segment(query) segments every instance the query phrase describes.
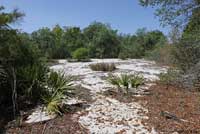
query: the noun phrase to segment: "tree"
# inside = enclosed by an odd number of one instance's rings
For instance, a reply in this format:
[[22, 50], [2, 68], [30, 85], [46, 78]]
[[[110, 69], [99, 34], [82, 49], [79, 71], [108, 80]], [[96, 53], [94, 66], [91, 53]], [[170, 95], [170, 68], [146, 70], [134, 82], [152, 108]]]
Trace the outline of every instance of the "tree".
[[52, 32], [55, 38], [55, 42], [54, 46], [55, 44], [55, 49], [53, 50], [53, 54], [52, 58], [59, 59], [70, 57], [70, 52], [68, 50], [67, 45], [63, 43], [64, 37], [65, 32], [63, 28], [62, 29], [59, 25], [55, 25], [55, 26], [52, 30]]
[[200, 16], [200, 7], [198, 8], [197, 8], [194, 10], [193, 11], [188, 23], [185, 28], [183, 32], [183, 36], [187, 35], [186, 36], [188, 35], [186, 34], [193, 34], [193, 36], [197, 36], [195, 37], [199, 38], [199, 35], [195, 33], [199, 33], [200, 31], [200, 18], [199, 20]]
[[33, 41], [36, 45], [38, 45], [39, 48], [46, 57], [51, 58], [55, 57], [54, 56], [54, 52], [56, 51], [56, 37], [51, 31], [49, 28], [42, 28], [38, 30], [33, 32], [31, 35], [31, 37]]
[[0, 26], [1, 30], [6, 28], [10, 28], [10, 24], [15, 23], [22, 19], [22, 18], [24, 15], [24, 13], [19, 12], [18, 9], [14, 9], [13, 11], [9, 13], [3, 12], [4, 9], [6, 9], [2, 6], [0, 6]]
[[129, 35], [121, 36], [121, 43], [120, 48], [121, 46], [120, 53], [119, 57], [130, 58], [140, 58], [146, 55], [145, 54], [145, 53], [153, 50], [157, 45], [161, 45], [165, 44], [166, 40], [166, 38], [164, 34], [160, 31], [159, 30], [147, 31], [147, 29], [145, 28], [141, 28], [136, 31], [136, 35]]
[[[8, 99], [6, 98], [11, 96], [11, 98], [12, 102], [13, 108], [13, 115], [15, 116], [17, 108], [17, 101], [16, 103], [17, 98], [17, 94], [16, 83], [17, 85], [16, 79], [17, 81], [16, 74], [16, 67], [21, 63], [18, 63], [17, 58], [18, 54], [17, 56], [18, 50], [15, 48], [18, 46], [14, 45], [19, 43], [19, 39], [17, 35], [17, 30], [12, 30], [10, 24], [15, 23], [19, 20], [25, 15], [16, 9], [9, 13], [3, 12], [4, 8], [2, 5], [0, 8], [0, 71], [0, 79], [4, 81], [1, 81], [0, 84], [0, 96], [3, 98], [0, 100], [0, 104], [6, 100]], [[9, 96], [4, 96], [7, 95]]]
[[120, 45], [119, 39], [117, 33], [117, 31], [112, 29], [111, 28], [110, 26], [99, 22], [94, 22], [86, 28], [84, 30], [84, 35], [87, 37], [90, 51], [90, 57], [101, 58], [110, 58], [117, 57], [119, 52], [119, 43]]
[[170, 31], [168, 36], [171, 43], [172, 44], [177, 44], [178, 43], [180, 38], [181, 38], [181, 34], [180, 30], [176, 27], [172, 27], [171, 31]]
[[111, 29], [110, 25], [101, 23], [102, 22], [92, 22], [90, 25], [83, 30], [84, 35], [88, 38], [88, 41], [91, 41], [95, 39], [95, 38], [99, 35], [97, 34], [104, 30], [106, 29], [110, 29], [111, 31]]
[[[187, 25], [191, 18], [194, 11], [200, 8], [200, 1], [198, 0], [139, 0], [141, 5], [147, 7], [145, 6], [149, 6], [156, 7], [157, 8], [155, 14], [157, 16], [159, 16], [161, 23], [164, 26], [169, 25], [179, 27], [181, 26], [184, 27]], [[199, 19], [197, 16], [196, 19]]]
[[137, 42], [137, 36], [135, 35], [124, 35], [119, 38], [121, 38], [120, 41], [120, 49], [119, 58], [123, 59], [130, 58], [141, 58], [144, 54], [144, 50], [142, 45]]
[[28, 101], [32, 103], [40, 101], [42, 93], [44, 88], [38, 88], [42, 86], [40, 82], [45, 78], [42, 76], [47, 75], [46, 69], [48, 70], [45, 64], [44, 60], [38, 47], [32, 40], [29, 34], [24, 33], [20, 33], [17, 29], [12, 29], [11, 24], [19, 20], [23, 17], [23, 14], [15, 10], [10, 13], [6, 13], [2, 11], [0, 13], [0, 20], [1, 24], [0, 29], [0, 97], [0, 109], [1, 115], [5, 112], [11, 111], [6, 108], [12, 106], [13, 112], [13, 118], [17, 115], [21, 109], [23, 104], [27, 104]]
[[167, 40], [165, 36], [162, 32], [158, 30], [156, 30], [148, 32], [145, 38], [145, 40], [144, 47], [145, 51], [154, 49], [154, 47], [158, 44], [162, 45], [165, 44], [166, 40]]
[[67, 46], [68, 52], [69, 50], [71, 57], [72, 55], [72, 53], [77, 49], [85, 46], [85, 39], [83, 34], [82, 33], [80, 28], [78, 27], [68, 27], [64, 29], [66, 30], [65, 31], [63, 37], [62, 43], [66, 46]]
[[[176, 45], [174, 50], [173, 53], [175, 63], [178, 67], [184, 71], [186, 71], [194, 65], [200, 60], [200, 55], [199, 57], [200, 49], [199, 44], [200, 40], [199, 36], [200, 30], [200, 1], [198, 0], [161, 0], [163, 1], [157, 0], [140, 0], [140, 4], [144, 6], [150, 6], [157, 7], [156, 14], [156, 15], [160, 17], [161, 24], [167, 25], [171, 25], [174, 28], [182, 28], [182, 33], [178, 41], [173, 41]], [[175, 37], [170, 37], [175, 39], [177, 38]]]

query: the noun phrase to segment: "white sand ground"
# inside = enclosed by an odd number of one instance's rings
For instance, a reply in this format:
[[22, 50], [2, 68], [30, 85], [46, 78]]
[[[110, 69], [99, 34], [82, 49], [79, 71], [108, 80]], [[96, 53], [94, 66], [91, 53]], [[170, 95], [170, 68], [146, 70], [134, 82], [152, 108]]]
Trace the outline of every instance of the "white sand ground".
[[[118, 132], [122, 132], [125, 134], [134, 134], [132, 133], [141, 134], [152, 134], [156, 133], [153, 127], [151, 132], [148, 131], [148, 126], [144, 126], [141, 122], [142, 119], [148, 118], [144, 113], [148, 113], [148, 110], [141, 106], [138, 102], [126, 103], [119, 102], [118, 100], [111, 98], [98, 94], [104, 91], [108, 90], [109, 87], [113, 87], [103, 78], [109, 75], [107, 72], [93, 71], [89, 68], [89, 64], [99, 63], [101, 62], [116, 63], [117, 70], [113, 72], [114, 74], [129, 73], [129, 74], [138, 72], [142, 74], [148, 83], [144, 86], [142, 88], [146, 89], [150, 87], [153, 82], [158, 79], [158, 74], [162, 72], [166, 72], [167, 68], [165, 67], [160, 67], [155, 64], [155, 62], [143, 60], [144, 59], [131, 59], [127, 60], [111, 59], [93, 59], [92, 62], [83, 62], [69, 63], [65, 60], [58, 60], [59, 64], [51, 67], [52, 70], [65, 72], [67, 76], [68, 75], [78, 76], [81, 78], [73, 83], [76, 85], [80, 85], [90, 90], [93, 98], [95, 100], [86, 110], [88, 114], [80, 117], [79, 121], [81, 124], [83, 126], [89, 130], [91, 134], [114, 134]], [[36, 121], [36, 122], [50, 118], [43, 113], [43, 117], [37, 115], [32, 114], [29, 118], [28, 123]], [[73, 98], [73, 103], [77, 102]]]

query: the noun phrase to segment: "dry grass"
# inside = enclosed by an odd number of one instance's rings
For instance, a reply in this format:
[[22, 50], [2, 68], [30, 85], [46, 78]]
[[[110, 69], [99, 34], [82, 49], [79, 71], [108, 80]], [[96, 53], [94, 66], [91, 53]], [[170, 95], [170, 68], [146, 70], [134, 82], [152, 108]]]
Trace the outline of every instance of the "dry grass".
[[90, 67], [93, 71], [106, 71], [110, 72], [116, 70], [116, 67], [114, 63], [97, 63], [95, 64], [91, 64]]

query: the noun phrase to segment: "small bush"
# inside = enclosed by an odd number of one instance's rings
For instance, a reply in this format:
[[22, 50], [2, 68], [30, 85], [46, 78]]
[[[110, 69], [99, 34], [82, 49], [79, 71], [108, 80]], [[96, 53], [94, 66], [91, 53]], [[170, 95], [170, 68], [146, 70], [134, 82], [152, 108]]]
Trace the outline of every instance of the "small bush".
[[72, 63], [75, 62], [91, 62], [91, 60], [89, 59], [68, 59], [67, 61]]
[[177, 78], [181, 77], [180, 76], [180, 72], [178, 70], [172, 69], [170, 69], [166, 72], [168, 73], [163, 73], [159, 74], [159, 77], [160, 81], [159, 82], [166, 85], [175, 84], [177, 80]]
[[114, 63], [98, 63], [94, 64], [91, 64], [90, 67], [93, 71], [112, 71], [116, 70], [116, 67]]
[[122, 60], [126, 60], [128, 58], [127, 54], [126, 54], [122, 52], [120, 52], [118, 58]]
[[57, 114], [61, 115], [64, 110], [64, 108], [62, 104], [63, 98], [64, 100], [66, 96], [72, 88], [71, 87], [71, 81], [73, 80], [72, 77], [68, 76], [68, 77], [63, 74], [55, 72], [51, 72], [47, 80], [47, 85], [46, 85], [48, 92], [45, 96], [43, 96], [44, 103], [46, 104], [46, 109], [49, 114]]
[[127, 90], [128, 90], [130, 81], [130, 75], [126, 74], [121, 74], [119, 81], [119, 84], [125, 88]]
[[120, 74], [122, 75], [117, 76], [119, 75], [110, 75], [108, 79], [108, 82], [112, 84], [113, 85], [117, 86], [120, 91], [124, 92], [124, 89], [127, 94], [128, 92], [131, 88], [136, 88], [136, 90], [139, 86], [144, 84], [144, 80], [143, 76], [142, 76], [138, 74], [129, 75], [127, 74]]
[[173, 45], [169, 45], [167, 44], [165, 45], [156, 45], [154, 49], [149, 51], [145, 52], [145, 58], [147, 59], [156, 61], [158, 63], [167, 65], [171, 65], [173, 62], [172, 50], [173, 51], [175, 49]]
[[46, 65], [32, 64], [34, 65], [27, 66], [23, 68], [19, 68], [17, 72], [18, 76], [18, 79], [22, 80], [17, 83], [19, 83], [17, 87], [18, 89], [22, 89], [18, 91], [18, 95], [19, 94], [26, 96], [26, 100], [29, 100], [31, 102], [38, 103], [36, 102], [41, 101], [41, 95], [45, 94], [46, 93], [44, 85], [45, 85], [46, 78], [49, 71], [48, 67]]
[[[194, 66], [200, 61], [200, 34], [195, 35], [195, 36], [191, 35], [180, 40], [179, 44], [177, 44], [175, 48], [172, 52], [174, 60], [174, 63], [177, 67], [185, 72], [186, 72]], [[197, 39], [194, 37], [198, 35], [198, 37]]]
[[138, 74], [134, 74], [134, 76], [133, 74], [130, 80], [131, 86], [131, 87], [136, 88], [140, 87], [139, 86], [144, 84], [144, 77]]
[[108, 82], [113, 85], [118, 86], [116, 87], [120, 88], [120, 77], [119, 76], [109, 75]]
[[73, 59], [77, 59], [79, 61], [84, 60], [89, 58], [88, 54], [89, 56], [89, 52], [87, 48], [81, 48], [77, 49], [77, 50], [73, 52], [73, 57], [72, 55]]

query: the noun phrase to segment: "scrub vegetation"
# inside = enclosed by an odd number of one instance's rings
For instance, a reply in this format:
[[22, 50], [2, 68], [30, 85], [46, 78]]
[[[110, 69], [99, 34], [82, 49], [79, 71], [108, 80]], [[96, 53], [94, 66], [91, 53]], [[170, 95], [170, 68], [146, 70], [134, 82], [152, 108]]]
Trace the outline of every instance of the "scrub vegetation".
[[97, 63], [95, 64], [90, 64], [90, 68], [94, 71], [106, 71], [110, 72], [116, 70], [116, 67], [114, 63]]
[[141, 85], [143, 85], [145, 80], [144, 79], [140, 74], [130, 74], [132, 75], [126, 74], [120, 74], [119, 76], [117, 75], [113, 75], [111, 74], [108, 79], [108, 82], [117, 87], [118, 90], [123, 93], [130, 93], [128, 92], [132, 90], [130, 89], [134, 90], [132, 89], [136, 89]]
[[[159, 75], [162, 90], [155, 88], [159, 93], [160, 100], [162, 100], [162, 91], [167, 92], [162, 88], [165, 87], [170, 90], [170, 95], [174, 96], [171, 90], [175, 88], [171, 86], [177, 85], [175, 92], [182, 94], [182, 90], [192, 91], [196, 92], [200, 92], [200, 4], [200, 0], [192, 0], [188, 1], [184, 0], [161, 0], [139, 0], [140, 5], [144, 7], [152, 6], [156, 8], [155, 15], [159, 18], [162, 25], [171, 27], [171, 31], [168, 37], [159, 30], [152, 30], [150, 31], [145, 28], [138, 29], [136, 33], [128, 34], [123, 34], [112, 28], [111, 25], [94, 21], [88, 26], [82, 29], [80, 27], [72, 26], [61, 27], [59, 24], [52, 27], [44, 27], [29, 33], [23, 32], [18, 29], [11, 28], [13, 23], [20, 23], [25, 14], [16, 9], [8, 13], [4, 6], [0, 6], [0, 128], [4, 128], [5, 124], [10, 121], [16, 119], [20, 116], [21, 111], [26, 111], [31, 109], [38, 105], [44, 105], [47, 112], [51, 114], [63, 115], [65, 111], [65, 107], [62, 102], [67, 98], [72, 88], [73, 79], [69, 76], [65, 74], [52, 71], [48, 65], [48, 61], [59, 59], [68, 59], [75, 62], [80, 61], [89, 61], [93, 58], [97, 58], [102, 59], [106, 58], [135, 59], [143, 58], [156, 61], [156, 63], [170, 67], [167, 73], [163, 73]], [[143, 76], [136, 74], [132, 74], [125, 74], [117, 75], [111, 74], [108, 78], [108, 82], [116, 87], [122, 92], [129, 93], [130, 89], [136, 89], [145, 83]], [[115, 63], [98, 63], [89, 65], [93, 71], [106, 71], [111, 72], [117, 70]], [[154, 91], [154, 96], [149, 98], [153, 102], [157, 99]], [[181, 131], [179, 132], [192, 133], [195, 129], [195, 125], [193, 130]], [[192, 103], [186, 103], [189, 107], [193, 107]], [[152, 121], [152, 116], [150, 119], [152, 124], [156, 124], [157, 122]], [[200, 133], [199, 129], [196, 129], [195, 133]], [[157, 109], [153, 103], [151, 107]]]

